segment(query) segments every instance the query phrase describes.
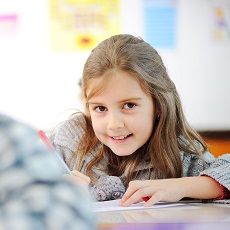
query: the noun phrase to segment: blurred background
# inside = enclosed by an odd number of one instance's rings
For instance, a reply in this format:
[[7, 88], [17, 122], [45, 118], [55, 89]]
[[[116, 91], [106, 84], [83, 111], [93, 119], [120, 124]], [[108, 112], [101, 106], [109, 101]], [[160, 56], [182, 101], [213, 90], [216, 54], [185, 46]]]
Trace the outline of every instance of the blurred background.
[[207, 139], [215, 153], [230, 152], [230, 13], [230, 0], [225, 0], [0, 0], [0, 111], [24, 122], [28, 123], [37, 129], [49, 130], [53, 128], [57, 123], [66, 118], [77, 109], [84, 110], [80, 97], [80, 90], [79, 81], [81, 77], [84, 63], [92, 48], [106, 38], [119, 33], [128, 33], [141, 37], [155, 47], [161, 55], [171, 77], [177, 86], [184, 108], [189, 123]]

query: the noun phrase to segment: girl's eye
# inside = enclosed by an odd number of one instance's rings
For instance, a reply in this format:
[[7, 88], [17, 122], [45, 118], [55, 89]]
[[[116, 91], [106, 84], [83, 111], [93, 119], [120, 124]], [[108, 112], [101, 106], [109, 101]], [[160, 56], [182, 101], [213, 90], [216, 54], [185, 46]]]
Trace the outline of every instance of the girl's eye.
[[94, 109], [98, 112], [102, 112], [106, 111], [106, 108], [103, 106], [98, 106]]
[[135, 107], [136, 105], [133, 103], [126, 103], [124, 106], [125, 109], [130, 109]]

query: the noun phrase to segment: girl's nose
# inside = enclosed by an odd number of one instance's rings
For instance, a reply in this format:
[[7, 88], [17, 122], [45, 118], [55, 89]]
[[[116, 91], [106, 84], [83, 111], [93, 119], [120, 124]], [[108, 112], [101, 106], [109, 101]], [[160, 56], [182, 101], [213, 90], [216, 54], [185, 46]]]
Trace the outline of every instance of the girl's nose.
[[108, 129], [115, 130], [113, 129], [123, 128], [124, 126], [124, 122], [122, 118], [118, 116], [111, 115], [109, 118], [108, 127]]

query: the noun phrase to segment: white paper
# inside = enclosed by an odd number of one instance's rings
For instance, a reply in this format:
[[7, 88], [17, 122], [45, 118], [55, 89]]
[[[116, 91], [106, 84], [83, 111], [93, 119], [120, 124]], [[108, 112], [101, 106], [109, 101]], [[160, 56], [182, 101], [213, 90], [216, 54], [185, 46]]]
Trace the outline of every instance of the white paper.
[[165, 208], [174, 206], [178, 206], [185, 205], [184, 203], [176, 203], [160, 202], [153, 205], [149, 207], [145, 207], [143, 206], [144, 202], [142, 202], [135, 204], [130, 205], [132, 206], [127, 207], [123, 207], [119, 206], [120, 199], [116, 200], [114, 200], [98, 202], [94, 202], [93, 205], [93, 211], [96, 212], [106, 212], [117, 211], [136, 210], [157, 209], [161, 208]]

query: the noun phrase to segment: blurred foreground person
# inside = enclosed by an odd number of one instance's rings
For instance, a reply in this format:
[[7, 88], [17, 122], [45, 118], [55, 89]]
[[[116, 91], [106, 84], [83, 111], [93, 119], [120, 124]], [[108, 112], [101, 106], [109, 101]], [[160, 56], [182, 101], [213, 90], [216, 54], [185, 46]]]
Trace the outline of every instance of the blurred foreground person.
[[79, 187], [63, 179], [63, 175], [56, 163], [54, 154], [45, 149], [39, 140], [37, 132], [27, 125], [14, 120], [4, 115], [0, 114], [0, 229], [34, 230], [49, 229], [49, 230], [74, 229], [89, 230], [96, 229], [96, 223], [95, 218], [92, 212], [90, 196]]

